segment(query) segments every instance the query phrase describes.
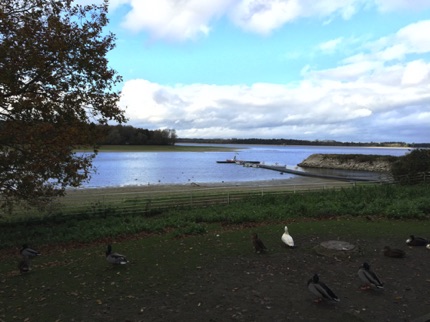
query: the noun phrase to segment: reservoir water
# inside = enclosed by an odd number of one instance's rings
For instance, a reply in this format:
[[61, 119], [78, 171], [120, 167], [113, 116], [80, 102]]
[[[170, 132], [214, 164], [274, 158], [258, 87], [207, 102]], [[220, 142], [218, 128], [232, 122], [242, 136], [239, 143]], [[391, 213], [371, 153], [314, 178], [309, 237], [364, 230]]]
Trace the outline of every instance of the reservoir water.
[[259, 181], [286, 179], [296, 176], [292, 174], [280, 174], [279, 172], [256, 168], [251, 168], [230, 164], [220, 164], [215, 161], [230, 159], [234, 157], [241, 160], [253, 160], [262, 162], [269, 165], [285, 165], [293, 167], [314, 153], [347, 154], [368, 154], [402, 156], [408, 152], [408, 148], [386, 148], [352, 147], [306, 146], [247, 145], [219, 145], [211, 144], [211, 146], [219, 146], [238, 149], [234, 152], [99, 152], [93, 163], [96, 169], [89, 182], [83, 184], [83, 188], [114, 187], [144, 185], [208, 183]]

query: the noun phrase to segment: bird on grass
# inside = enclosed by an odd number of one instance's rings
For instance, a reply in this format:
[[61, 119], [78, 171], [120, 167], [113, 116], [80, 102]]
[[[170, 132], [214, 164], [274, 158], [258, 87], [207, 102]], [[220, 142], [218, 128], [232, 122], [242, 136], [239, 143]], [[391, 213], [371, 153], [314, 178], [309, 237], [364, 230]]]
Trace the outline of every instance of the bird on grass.
[[26, 244], [24, 244], [21, 249], [20, 252], [23, 258], [28, 258], [29, 260], [34, 259], [32, 258], [42, 255], [39, 252], [31, 248]]
[[292, 237], [289, 233], [288, 231], [288, 227], [286, 225], [284, 228], [284, 232], [281, 238], [282, 241], [286, 246], [290, 248], [294, 248], [295, 246], [294, 241]]
[[29, 259], [28, 258], [24, 258], [18, 263], [18, 267], [21, 274], [22, 274], [26, 273], [30, 271], [30, 264], [31, 264]]
[[404, 251], [400, 249], [390, 248], [389, 246], [385, 246], [384, 249], [384, 255], [388, 257], [397, 258], [402, 258], [406, 256], [405, 252]]
[[410, 237], [406, 240], [406, 244], [409, 246], [425, 246], [429, 244], [429, 242], [427, 239], [420, 237], [415, 237], [414, 235], [410, 235]]
[[372, 286], [375, 287], [379, 289], [383, 289], [383, 284], [378, 277], [375, 272], [371, 270], [370, 265], [366, 262], [364, 262], [362, 266], [359, 268], [358, 273], [359, 278], [361, 279], [364, 284], [362, 285], [361, 289], [363, 290], [367, 290], [371, 288]]
[[117, 253], [113, 253], [112, 250], [112, 246], [110, 245], [107, 246], [106, 255], [106, 259], [109, 263], [114, 264], [118, 264], [122, 265], [127, 264], [128, 261], [124, 255]]
[[318, 298], [314, 301], [317, 303], [321, 302], [323, 299], [332, 302], [339, 302], [340, 300], [335, 294], [327, 285], [320, 281], [319, 276], [318, 274], [314, 274], [314, 276], [308, 281], [307, 286], [310, 292], [317, 296]]
[[256, 253], [264, 253], [267, 249], [263, 242], [262, 241], [258, 236], [257, 233], [253, 233], [252, 236], [252, 240], [254, 248]]

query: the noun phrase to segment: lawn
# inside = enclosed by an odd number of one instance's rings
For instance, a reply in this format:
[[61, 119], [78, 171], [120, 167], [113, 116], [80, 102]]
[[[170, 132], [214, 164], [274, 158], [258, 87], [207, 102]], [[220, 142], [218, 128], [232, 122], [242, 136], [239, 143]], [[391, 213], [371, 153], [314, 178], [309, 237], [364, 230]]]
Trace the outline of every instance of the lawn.
[[[14, 234], [2, 225], [2, 237], [22, 241], [22, 236], [33, 236], [27, 241], [43, 255], [33, 260], [32, 271], [21, 275], [17, 269], [19, 247], [3, 247], [0, 257], [0, 321], [411, 321], [430, 312], [430, 275], [427, 268], [430, 252], [424, 247], [408, 248], [404, 242], [410, 234], [429, 238], [430, 224], [422, 198], [428, 198], [427, 187], [383, 187], [380, 195], [370, 187], [357, 189], [354, 194], [363, 194], [354, 201], [350, 190], [292, 195], [248, 200], [229, 205], [169, 211], [143, 220], [157, 222], [160, 230], [138, 229], [133, 233], [116, 233], [118, 214], [92, 220], [98, 231], [106, 231], [100, 237], [88, 240], [84, 235], [96, 230], [91, 224], [91, 218], [55, 223], [51, 220], [34, 226], [23, 224], [16, 225]], [[340, 303], [314, 303], [315, 298], [306, 288], [307, 280], [316, 272], [340, 297]], [[368, 261], [386, 285], [383, 291], [361, 291], [357, 271], [363, 261]], [[313, 248], [325, 240], [344, 240], [356, 246], [353, 252], [329, 256], [319, 256]], [[113, 266], [106, 261], [104, 253], [108, 243], [112, 244], [114, 250], [127, 256], [129, 264], [121, 266]], [[282, 247], [280, 239], [286, 223], [298, 247], [293, 250]], [[253, 232], [257, 232], [268, 248], [267, 254], [255, 254], [250, 238]], [[408, 255], [403, 259], [394, 259], [383, 256], [382, 249], [387, 245], [405, 250]], [[360, 198], [367, 201], [367, 208], [362, 205], [353, 206]], [[130, 226], [137, 224], [128, 217], [124, 217]], [[389, 200], [383, 204], [381, 196]], [[68, 238], [69, 233], [75, 236], [72, 240]], [[52, 236], [43, 236], [51, 231]]]

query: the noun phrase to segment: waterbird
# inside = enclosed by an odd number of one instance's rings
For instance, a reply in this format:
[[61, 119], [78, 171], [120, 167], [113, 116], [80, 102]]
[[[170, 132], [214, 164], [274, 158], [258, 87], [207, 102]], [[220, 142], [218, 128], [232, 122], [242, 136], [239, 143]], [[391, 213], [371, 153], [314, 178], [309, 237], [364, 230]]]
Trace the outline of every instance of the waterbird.
[[112, 246], [108, 244], [106, 254], [106, 259], [109, 263], [114, 264], [121, 264], [123, 265], [127, 263], [128, 262], [125, 256], [121, 254], [112, 252]]
[[361, 289], [365, 290], [369, 289], [373, 286], [379, 289], [383, 289], [383, 284], [380, 280], [375, 272], [371, 270], [370, 265], [366, 262], [364, 262], [358, 271], [358, 275], [362, 282], [364, 283]]
[[262, 253], [266, 251], [267, 249], [263, 242], [262, 241], [258, 236], [257, 233], [253, 233], [252, 236], [252, 240], [254, 248], [255, 248], [255, 252], [260, 253]]
[[321, 302], [324, 298], [324, 300], [339, 302], [340, 300], [330, 288], [324, 283], [320, 281], [319, 276], [318, 274], [314, 274], [312, 278], [307, 282], [307, 286], [309, 291], [318, 297], [315, 301], [317, 303]]
[[289, 233], [288, 231], [288, 227], [286, 225], [284, 228], [284, 232], [281, 238], [282, 242], [287, 246], [291, 248], [294, 248], [295, 246], [294, 241], [292, 237]]
[[28, 257], [24, 257], [23, 259], [19, 261], [18, 266], [19, 270], [21, 274], [29, 272], [30, 268], [30, 261]]
[[21, 249], [20, 252], [23, 258], [31, 259], [33, 258], [41, 255], [39, 252], [31, 248], [26, 244], [24, 244]]
[[409, 246], [425, 246], [429, 244], [429, 242], [427, 239], [420, 237], [415, 237], [414, 235], [410, 235], [410, 237], [406, 240], [406, 244]]
[[397, 258], [401, 258], [405, 257], [406, 254], [405, 253], [403, 250], [394, 248], [395, 249], [388, 247], [390, 246], [385, 246], [384, 249], [384, 255], [388, 257]]

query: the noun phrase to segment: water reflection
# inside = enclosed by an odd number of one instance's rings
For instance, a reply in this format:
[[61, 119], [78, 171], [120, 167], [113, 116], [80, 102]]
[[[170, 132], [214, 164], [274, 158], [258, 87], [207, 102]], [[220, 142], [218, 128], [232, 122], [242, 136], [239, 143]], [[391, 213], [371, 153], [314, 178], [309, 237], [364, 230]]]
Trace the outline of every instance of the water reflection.
[[[281, 174], [277, 172], [263, 169], [244, 167], [232, 164], [219, 164], [215, 161], [229, 159], [235, 156], [235, 152], [100, 152], [94, 160], [94, 165], [97, 171], [88, 183], [84, 184], [84, 187], [96, 187], [142, 185], [201, 183], [241, 182], [286, 179], [296, 176], [291, 174]], [[293, 167], [314, 153], [372, 154], [401, 156], [407, 153], [408, 149], [396, 148], [378, 148], [295, 146], [234, 145], [221, 145], [237, 149], [237, 158], [244, 160], [257, 160], [267, 164], [287, 165]]]

